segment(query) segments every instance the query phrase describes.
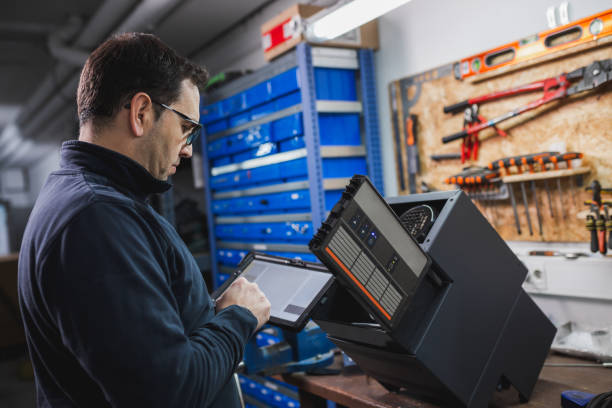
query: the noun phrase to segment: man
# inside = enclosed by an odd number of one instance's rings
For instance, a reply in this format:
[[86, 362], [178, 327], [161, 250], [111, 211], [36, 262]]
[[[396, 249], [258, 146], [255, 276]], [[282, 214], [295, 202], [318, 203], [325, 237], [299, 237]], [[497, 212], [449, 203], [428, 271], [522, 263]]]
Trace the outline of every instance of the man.
[[26, 227], [19, 262], [19, 285], [20, 305], [35, 374], [38, 406], [49, 407], [235, 407], [240, 403], [233, 374], [242, 357], [247, 340], [269, 317], [270, 304], [255, 284], [238, 279], [214, 306], [195, 261], [174, 229], [147, 204], [147, 196], [170, 189], [167, 178], [175, 172], [181, 158], [192, 156], [191, 144], [199, 129], [199, 90], [207, 80], [207, 72], [179, 56], [153, 35], [130, 33], [112, 37], [91, 54], [82, 70], [77, 98], [80, 127], [79, 140], [62, 144], [60, 170], [51, 174], [42, 189]]

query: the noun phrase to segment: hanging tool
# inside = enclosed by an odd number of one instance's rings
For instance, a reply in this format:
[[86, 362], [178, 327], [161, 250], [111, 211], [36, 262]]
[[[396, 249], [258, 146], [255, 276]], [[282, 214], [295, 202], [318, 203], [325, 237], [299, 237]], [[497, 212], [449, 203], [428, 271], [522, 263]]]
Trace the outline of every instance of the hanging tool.
[[399, 186], [401, 191], [405, 191], [405, 183], [404, 179], [403, 166], [401, 154], [401, 135], [399, 131], [399, 116], [397, 106], [396, 92], [396, 87], [393, 83], [389, 85], [390, 92], [391, 118], [393, 127], [393, 131], [396, 141], [396, 162], [398, 169], [399, 178], [400, 186]]
[[417, 115], [411, 113], [406, 119], [405, 123], [406, 133], [407, 155], [408, 160], [409, 186], [411, 195], [417, 193], [416, 186], [416, 175], [420, 170], [420, 166], [417, 143]]
[[461, 154], [459, 153], [451, 153], [447, 154], [435, 154], [430, 156], [431, 160], [436, 161], [448, 160], [452, 160], [461, 159]]
[[[489, 162], [488, 168], [491, 170], [504, 169], [507, 175], [509, 175], [511, 166], [515, 165], [515, 159], [512, 157], [506, 157], [508, 158], [503, 158], [490, 163]], [[521, 234], [520, 223], [516, 207], [516, 202], [515, 198], [512, 184], [508, 185], [510, 195], [511, 203], [513, 207], [513, 211], [515, 219], [516, 228], [519, 235]], [[524, 202], [530, 233], [531, 231], [531, 226], [530, 219], [527, 206], [526, 205], [526, 198], [523, 186], [523, 204]]]
[[[556, 161], [563, 161], [566, 163], [567, 169], [572, 169], [572, 160], [579, 159], [583, 158], [583, 154], [578, 152], [568, 152], [558, 156], [551, 158]], [[570, 194], [574, 207], [576, 207], [576, 203], [574, 191], [575, 189], [574, 180], [572, 176], [569, 176], [569, 181], [571, 193]]]
[[[601, 254], [606, 254], [608, 248], [612, 249], [612, 245], [610, 241], [612, 240], [612, 220], [609, 211], [609, 206], [612, 202], [608, 201], [602, 201], [601, 193], [607, 194], [612, 193], [612, 189], [606, 188], [602, 188], [598, 180], [593, 180], [592, 184], [585, 189], [592, 192], [592, 200], [585, 201], [584, 204], [589, 206], [592, 213], [587, 215], [586, 226], [587, 230], [591, 232], [591, 251], [596, 253], [598, 249]], [[609, 237], [606, 237], [606, 230], [610, 232]]]
[[[498, 182], [501, 175], [499, 171], [490, 170], [483, 167], [471, 166], [463, 169], [463, 171], [445, 179], [445, 183], [450, 184], [456, 184], [466, 192], [470, 198], [484, 201], [482, 205], [486, 213], [488, 209], [484, 202], [486, 197], [487, 197], [483, 191], [484, 188]], [[489, 213], [487, 218], [489, 218], [494, 222], [494, 218]], [[480, 194], [470, 194], [471, 191], [475, 191]]]
[[[529, 155], [521, 156], [521, 160], [522, 164], [528, 167], [531, 174], [535, 173], [534, 165], [540, 158], [544, 157], [551, 156], [551, 152], [543, 152]], [[535, 180], [530, 180], [531, 188], [536, 209], [536, 213], [538, 222], [540, 236], [544, 235], [543, 234], [542, 225], [542, 219], [540, 211], [539, 206], [536, 187]]]
[[[441, 138], [444, 144], [458, 139], [462, 139], [509, 119], [553, 101], [558, 100], [582, 92], [592, 90], [612, 81], [612, 59], [605, 60], [595, 61], [588, 66], [582, 67], [568, 73], [533, 82], [525, 85], [473, 98], [444, 107], [444, 113], [458, 113], [475, 104], [479, 104], [509, 96], [536, 91], [543, 91], [544, 93], [542, 97], [493, 119], [467, 127], [457, 133]], [[570, 82], [578, 81], [574, 85], [570, 86]]]
[[[522, 163], [522, 156], [517, 156], [513, 157], [508, 157], [493, 161], [494, 162], [489, 163], [488, 168], [492, 170], [497, 169], [505, 169], [506, 174], [510, 176], [510, 167], [516, 166], [517, 170], [517, 173], [521, 174], [522, 172], [521, 161]], [[531, 218], [529, 212], [529, 208], [527, 196], [524, 183], [522, 181], [518, 184], [520, 185], [527, 222], [528, 227], [530, 235], [533, 235], [533, 230], [531, 222]], [[515, 221], [518, 226], [518, 217], [515, 210]], [[514, 194], [510, 185], [511, 195], [511, 201]]]
[[604, 204], [604, 213], [606, 218], [605, 227], [608, 232], [609, 232], [608, 241], [608, 248], [612, 250], [612, 217], [609, 213], [608, 206], [608, 204]]
[[598, 180], [594, 180], [591, 184], [591, 185], [585, 188], [586, 191], [592, 191], [593, 193], [593, 201], [596, 202], [599, 207], [603, 206], [601, 194], [612, 194], [612, 188], [602, 188], [601, 185]]
[[517, 232], [520, 236], [521, 234], [520, 222], [519, 220], [516, 205], [516, 201], [514, 195], [513, 188], [512, 184], [509, 184], [508, 187], [512, 206], [514, 215]]
[[[463, 138], [461, 149], [461, 162], [464, 163], [471, 158], [477, 161], [480, 142], [478, 136], [478, 132], [473, 132]], [[464, 130], [468, 130], [478, 125], [486, 122], [486, 119], [478, 113], [478, 104], [473, 104], [464, 109], [464, 117], [463, 126]], [[494, 126], [493, 127], [500, 136], [506, 137], [507, 135], [504, 131]]]
[[605, 223], [606, 221], [603, 214], [599, 213], [597, 218], [595, 222], [595, 226], [597, 231], [598, 244], [600, 254], [607, 254], [606, 233], [606, 228]]
[[595, 224], [595, 219], [593, 215], [589, 214], [586, 218], [586, 228], [590, 233], [590, 251], [595, 254], [598, 250], [598, 238], [596, 229]]
[[523, 198], [523, 202], [525, 209], [526, 216], [530, 235], [533, 235], [533, 231], [531, 223], [531, 220], [529, 212], [528, 202], [524, 183], [522, 182], [521, 181], [520, 186]]
[[580, 252], [569, 252], [551, 251], [533, 250], [528, 252], [528, 255], [533, 256], [559, 257], [563, 257], [566, 259], [572, 260], [576, 259], [580, 257], [586, 257], [590, 256], [586, 253]]
[[549, 209], [551, 217], [552, 218], [554, 218], [554, 213], [552, 201], [552, 198], [549, 184], [547, 178], [544, 182], [546, 192], [549, 205]]
[[[576, 152], [568, 152], [566, 153], [558, 154], [554, 154], [547, 156], [539, 157], [538, 160], [542, 167], [542, 171], [546, 171], [546, 164], [552, 163], [555, 170], [559, 169], [558, 163], [565, 162], [567, 167], [571, 169], [571, 161], [583, 157], [582, 153]], [[560, 207], [563, 218], [567, 218], [567, 214], [565, 210], [562, 188], [561, 183], [561, 178], [559, 177], [556, 179], [559, 196]]]

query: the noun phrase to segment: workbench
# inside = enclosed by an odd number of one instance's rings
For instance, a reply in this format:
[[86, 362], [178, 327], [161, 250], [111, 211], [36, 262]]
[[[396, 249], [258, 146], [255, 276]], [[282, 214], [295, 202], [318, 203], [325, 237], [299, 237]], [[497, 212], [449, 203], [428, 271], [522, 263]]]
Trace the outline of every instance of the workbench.
[[[301, 406], [303, 408], [326, 407], [326, 399], [351, 408], [431, 408], [439, 406], [433, 403], [420, 401], [403, 393], [394, 393], [388, 391], [374, 379], [368, 377], [355, 367], [343, 368], [339, 375], [317, 375], [291, 374], [283, 375], [283, 381], [298, 387]], [[560, 396], [562, 391], [571, 390], [579, 390], [595, 394], [612, 390], [612, 369], [597, 367], [550, 367], [544, 366], [530, 400], [527, 404], [520, 404], [517, 392], [512, 388], [495, 393], [489, 407], [518, 407], [522, 408], [539, 407], [560, 407]], [[546, 363], [593, 363], [589, 361], [552, 354], [547, 358]]]

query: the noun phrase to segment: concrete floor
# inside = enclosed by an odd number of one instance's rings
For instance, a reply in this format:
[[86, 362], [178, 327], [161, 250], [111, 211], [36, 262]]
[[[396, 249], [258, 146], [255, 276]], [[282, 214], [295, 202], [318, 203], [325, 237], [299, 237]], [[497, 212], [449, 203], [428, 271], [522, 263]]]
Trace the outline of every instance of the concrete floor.
[[[34, 380], [23, 379], [24, 375], [24, 366], [27, 362], [26, 356], [21, 355], [3, 358], [0, 362], [0, 407], [5, 408], [32, 408], [36, 406]], [[27, 369], [25, 371], [32, 371]]]

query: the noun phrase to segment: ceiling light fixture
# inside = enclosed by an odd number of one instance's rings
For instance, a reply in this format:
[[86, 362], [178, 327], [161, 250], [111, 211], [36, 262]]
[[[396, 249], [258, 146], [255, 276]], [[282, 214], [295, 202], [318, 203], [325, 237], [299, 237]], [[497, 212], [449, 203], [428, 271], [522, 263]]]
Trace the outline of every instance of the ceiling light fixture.
[[332, 7], [314, 15], [306, 20], [306, 36], [309, 41], [320, 42], [335, 38], [352, 30], [406, 3], [411, 0], [354, 0], [350, 1], [341, 1]]

